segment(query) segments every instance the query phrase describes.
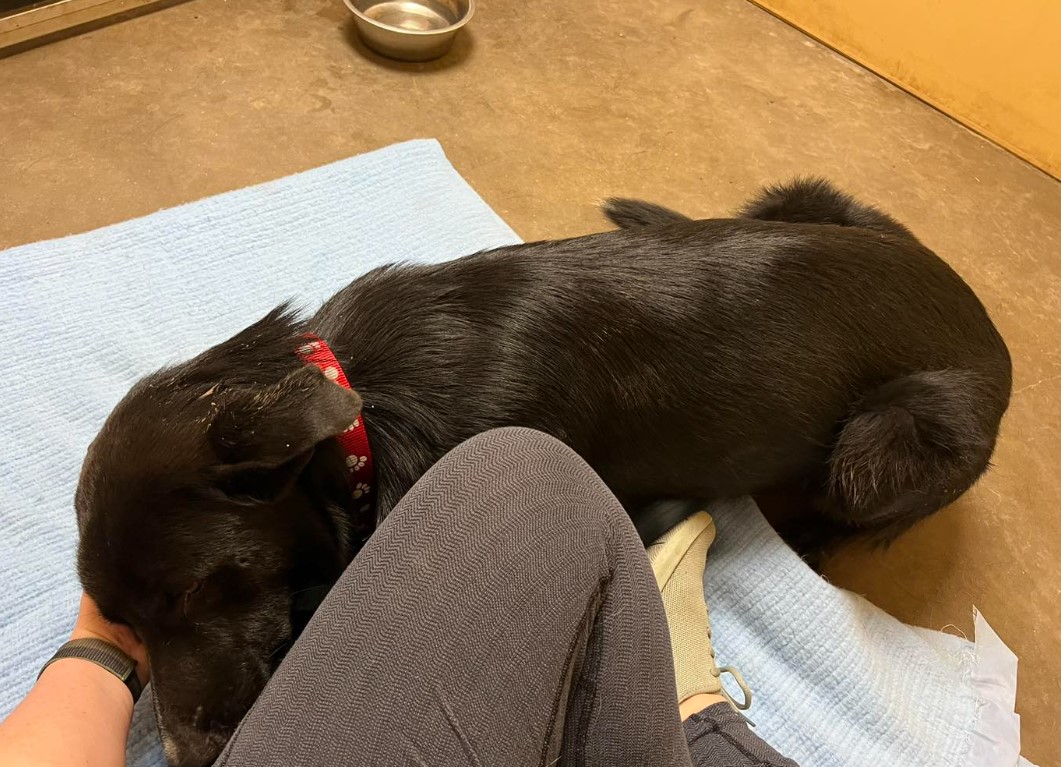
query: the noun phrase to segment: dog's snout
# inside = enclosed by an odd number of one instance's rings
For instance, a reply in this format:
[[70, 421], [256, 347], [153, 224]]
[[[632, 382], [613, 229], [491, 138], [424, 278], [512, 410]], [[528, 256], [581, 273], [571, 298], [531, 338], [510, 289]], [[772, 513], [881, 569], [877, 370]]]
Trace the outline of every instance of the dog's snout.
[[231, 736], [231, 732], [204, 732], [197, 729], [186, 738], [160, 729], [160, 738], [168, 767], [208, 767], [217, 759]]
[[154, 709], [159, 735], [167, 765], [171, 767], [206, 767], [214, 762], [224, 748], [232, 734], [232, 730], [212, 730], [204, 727], [203, 706], [198, 706], [189, 724], [178, 721], [168, 721], [163, 718], [157, 697], [154, 697]]
[[234, 725], [223, 724], [212, 718], [204, 707], [199, 705], [186, 712], [175, 712], [171, 709], [165, 711], [155, 696], [155, 719], [164, 754], [169, 767], [206, 767], [214, 762], [223, 750], [235, 729]]
[[[199, 697], [189, 699], [181, 695], [174, 696], [167, 685], [171, 677], [165, 676], [152, 682], [152, 698], [156, 724], [166, 761], [169, 767], [206, 767], [213, 764], [225, 747], [241, 717], [252, 703], [251, 689], [258, 691], [264, 686], [264, 679], [253, 678], [245, 688], [248, 697], [210, 698], [210, 694], [217, 692], [197, 685]], [[157, 682], [165, 680], [166, 684], [159, 686]], [[177, 688], [180, 693], [186, 692], [183, 688]]]

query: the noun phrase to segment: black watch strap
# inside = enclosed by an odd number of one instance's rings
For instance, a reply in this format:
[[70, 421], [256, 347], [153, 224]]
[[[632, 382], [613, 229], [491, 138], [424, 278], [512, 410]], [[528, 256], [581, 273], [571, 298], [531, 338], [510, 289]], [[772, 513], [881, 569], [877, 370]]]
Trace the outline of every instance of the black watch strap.
[[55, 661], [66, 658], [77, 658], [89, 661], [111, 672], [123, 682], [131, 692], [135, 704], [142, 691], [142, 686], [136, 673], [136, 661], [112, 644], [100, 639], [77, 639], [66, 642], [40, 670], [38, 677]]

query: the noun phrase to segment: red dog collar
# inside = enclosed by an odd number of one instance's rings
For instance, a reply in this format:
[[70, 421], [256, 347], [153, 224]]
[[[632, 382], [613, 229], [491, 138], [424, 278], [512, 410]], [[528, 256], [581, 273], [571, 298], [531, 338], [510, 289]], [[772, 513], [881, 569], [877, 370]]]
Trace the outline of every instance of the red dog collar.
[[[362, 412], [348, 429], [336, 436], [346, 456], [346, 464], [350, 472], [354, 498], [363, 502], [360, 512], [367, 512], [373, 507], [375, 484], [372, 454]], [[308, 341], [297, 349], [297, 354], [304, 363], [319, 367], [328, 379], [345, 388], [351, 388], [344, 372], [336, 357], [326, 342], [311, 334], [307, 334]]]

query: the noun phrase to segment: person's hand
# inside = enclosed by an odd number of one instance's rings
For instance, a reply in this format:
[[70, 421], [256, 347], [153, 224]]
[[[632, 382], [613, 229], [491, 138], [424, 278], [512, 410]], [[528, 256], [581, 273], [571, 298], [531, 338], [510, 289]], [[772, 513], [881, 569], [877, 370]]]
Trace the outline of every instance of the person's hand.
[[149, 677], [149, 667], [146, 647], [128, 626], [112, 623], [104, 618], [93, 600], [87, 594], [82, 593], [79, 614], [70, 639], [85, 639], [90, 638], [103, 640], [117, 647], [137, 662], [137, 674], [142, 684], [146, 684]]

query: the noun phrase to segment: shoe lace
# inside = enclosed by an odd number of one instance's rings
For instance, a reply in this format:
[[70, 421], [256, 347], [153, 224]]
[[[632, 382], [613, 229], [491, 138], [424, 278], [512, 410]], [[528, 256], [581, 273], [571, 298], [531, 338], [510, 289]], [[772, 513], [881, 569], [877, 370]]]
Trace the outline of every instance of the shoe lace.
[[[721, 695], [737, 710], [743, 712], [750, 708], [752, 701], [752, 692], [739, 670], [731, 666], [725, 666], [719, 667], [715, 662], [715, 655], [712, 643], [710, 651], [713, 667], [710, 672], [718, 679], [724, 673], [728, 673], [737, 684], [742, 694], [742, 699], [739, 704], [723, 685], [721, 689]], [[711, 639], [711, 628], [708, 627], [708, 638]]]
[[723, 686], [721, 693], [730, 703], [733, 707], [739, 711], [745, 711], [750, 708], [752, 701], [752, 692], [741, 674], [736, 668], [729, 666], [724, 666], [719, 668], [719, 675], [726, 673], [730, 674], [740, 689], [742, 693], [743, 700], [739, 703], [733, 698], [727, 690]]

